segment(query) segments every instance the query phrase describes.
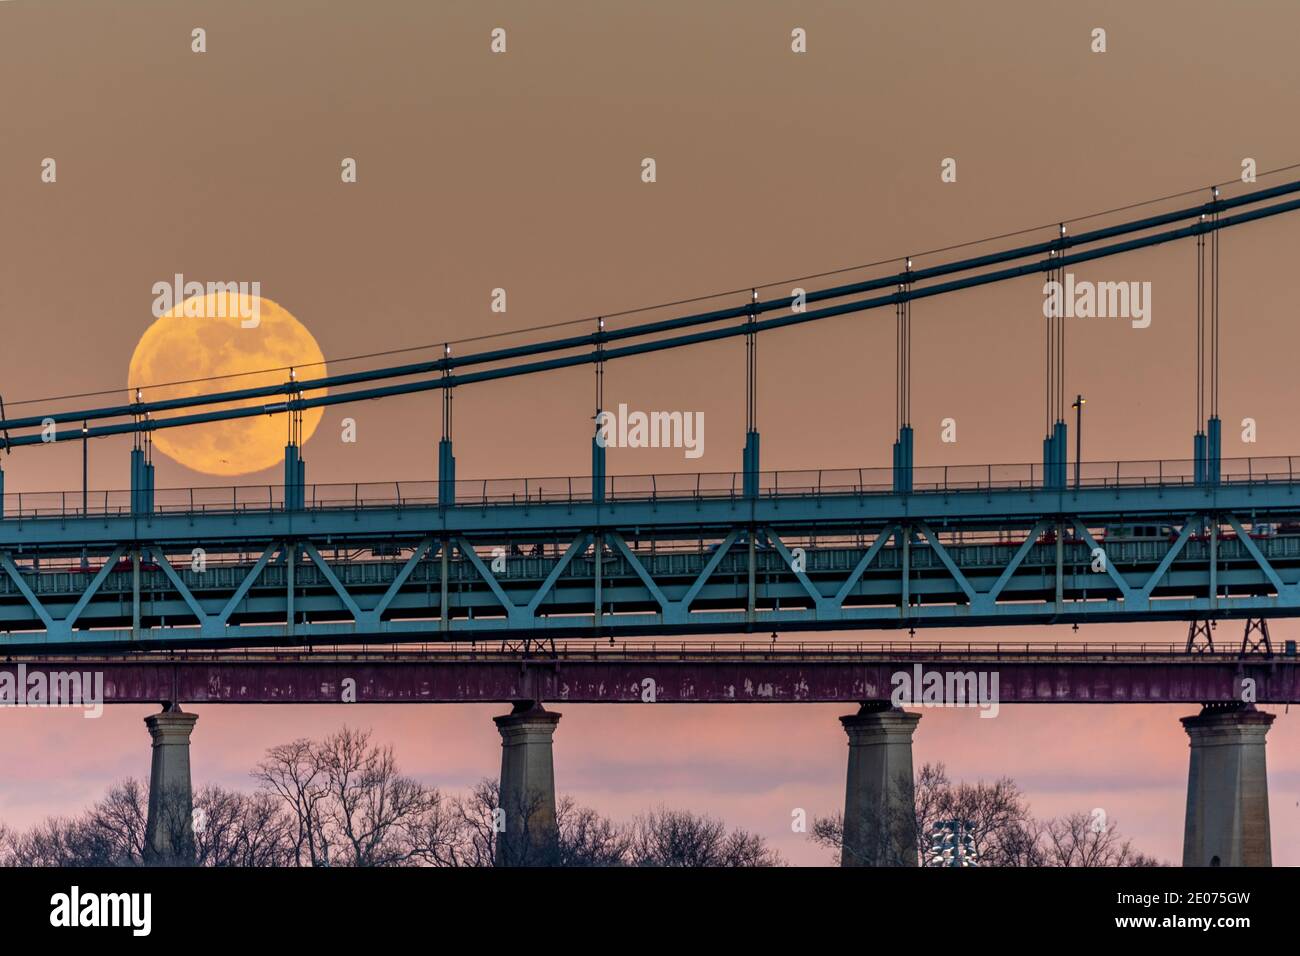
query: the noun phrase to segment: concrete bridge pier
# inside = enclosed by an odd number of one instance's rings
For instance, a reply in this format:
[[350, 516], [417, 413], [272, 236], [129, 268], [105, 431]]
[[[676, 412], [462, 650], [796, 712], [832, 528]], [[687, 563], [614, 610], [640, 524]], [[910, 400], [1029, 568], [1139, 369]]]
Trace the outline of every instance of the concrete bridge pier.
[[185, 865], [194, 863], [193, 805], [190, 760], [190, 735], [199, 716], [181, 711], [179, 705], [168, 703], [162, 712], [144, 718], [152, 740], [152, 756], [146, 829], [145, 860], [149, 863], [164, 865]]
[[538, 866], [555, 865], [558, 861], [558, 833], [552, 743], [555, 730], [561, 715], [544, 709], [539, 701], [516, 701], [511, 714], [494, 718], [502, 740], [502, 760], [499, 787], [499, 812], [496, 845], [496, 866]]
[[1271, 843], [1264, 739], [1276, 715], [1257, 711], [1251, 704], [1204, 705], [1200, 714], [1180, 720], [1189, 735], [1191, 752], [1186, 811], [1183, 866], [1271, 866]]
[[840, 718], [848, 737], [849, 750], [841, 859], [841, 866], [917, 866], [917, 835], [915, 831], [912, 743], [914, 731], [922, 715], [894, 708], [886, 701], [863, 703], [857, 714]]

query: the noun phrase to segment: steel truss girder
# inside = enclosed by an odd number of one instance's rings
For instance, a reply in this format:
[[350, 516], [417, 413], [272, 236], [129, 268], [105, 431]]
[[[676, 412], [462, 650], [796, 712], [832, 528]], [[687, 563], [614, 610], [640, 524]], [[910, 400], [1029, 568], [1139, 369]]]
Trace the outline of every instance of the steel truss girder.
[[1126, 486], [1049, 491], [1041, 489], [986, 489], [948, 492], [772, 495], [753, 500], [735, 497], [587, 502], [546, 502], [439, 508], [425, 506], [338, 508], [301, 512], [276, 511], [211, 514], [201, 512], [81, 518], [29, 518], [0, 520], [0, 551], [24, 553], [42, 549], [62, 549], [69, 554], [84, 547], [111, 548], [122, 542], [153, 542], [166, 547], [198, 543], [208, 547], [218, 541], [235, 550], [251, 541], [306, 539], [330, 543], [376, 540], [418, 541], [425, 537], [462, 536], [472, 541], [504, 535], [574, 535], [581, 531], [725, 529], [741, 525], [813, 528], [874, 526], [906, 519], [942, 529], [956, 522], [968, 527], [1000, 528], [1022, 521], [1025, 528], [1047, 516], [1077, 516], [1092, 526], [1113, 520], [1179, 520], [1187, 514], [1300, 514], [1300, 482], [1277, 481], [1257, 484]]
[[[988, 520], [914, 517], [856, 524], [857, 544], [844, 540], [843, 522], [739, 522], [713, 528], [686, 551], [657, 552], [655, 543], [696, 537], [676, 526], [520, 529], [447, 535], [447, 561], [436, 532], [413, 538], [397, 552], [397, 560], [327, 560], [322, 551], [339, 545], [329, 536], [263, 537], [257, 562], [178, 571], [164, 543], [142, 542], [116, 546], [94, 577], [57, 570], [19, 569], [13, 552], [0, 551], [0, 647], [183, 646], [484, 638], [512, 642], [527, 650], [558, 636], [640, 635], [907, 627], [1300, 616], [1300, 536], [1253, 535], [1260, 512], [1254, 508], [1251, 533], [1235, 514], [1165, 513], [1172, 540], [1105, 540], [1093, 532], [1118, 519], [1072, 514], [1004, 517], [997, 541], [968, 541], [962, 536], [988, 531]], [[546, 538], [564, 547], [551, 556], [510, 554], [511, 541]], [[142, 573], [115, 570], [127, 551], [157, 565]], [[1249, 644], [1250, 628], [1242, 649], [1271, 648], [1266, 635]], [[599, 559], [602, 607], [596, 607], [595, 570]], [[140, 617], [124, 627], [128, 602]], [[1212, 540], [1203, 531], [1209, 523], [1220, 530]]]

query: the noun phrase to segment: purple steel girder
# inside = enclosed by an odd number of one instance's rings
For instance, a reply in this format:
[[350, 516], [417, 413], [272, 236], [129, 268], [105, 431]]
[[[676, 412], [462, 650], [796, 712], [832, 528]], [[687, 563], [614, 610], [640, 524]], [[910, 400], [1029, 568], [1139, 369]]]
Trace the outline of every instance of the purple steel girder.
[[2, 689], [53, 677], [59, 672], [102, 673], [104, 703], [322, 704], [343, 702], [349, 690], [357, 703], [440, 703], [505, 702], [528, 699], [559, 703], [723, 703], [849, 703], [890, 698], [893, 674], [922, 672], [996, 674], [998, 703], [1200, 703], [1241, 701], [1243, 677], [1254, 681], [1255, 700], [1265, 704], [1300, 703], [1300, 680], [1295, 659], [1234, 659], [1225, 655], [1175, 660], [1027, 660], [923, 657], [865, 660], [848, 658], [790, 659], [614, 658], [542, 660], [489, 652], [477, 659], [431, 660], [399, 655], [326, 656], [305, 654], [296, 659], [242, 657], [237, 659], [45, 658], [0, 663], [0, 706], [10, 703]]

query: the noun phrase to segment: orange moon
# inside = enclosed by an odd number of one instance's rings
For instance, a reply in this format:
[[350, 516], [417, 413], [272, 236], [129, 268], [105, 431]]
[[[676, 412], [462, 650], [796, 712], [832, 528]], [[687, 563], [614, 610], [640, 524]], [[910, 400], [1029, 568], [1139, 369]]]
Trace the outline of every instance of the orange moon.
[[[290, 379], [285, 367], [295, 367], [298, 380], [326, 375], [324, 357], [314, 337], [291, 313], [270, 299], [243, 294], [212, 292], [187, 299], [161, 315], [143, 334], [131, 358], [127, 382], [134, 402], [135, 389], [140, 388], [145, 402], [283, 383]], [[211, 475], [235, 476], [264, 470], [282, 462], [288, 437], [288, 414], [278, 413], [153, 431], [154, 447], [191, 470]], [[303, 442], [315, 432], [324, 410], [314, 407], [303, 412]], [[221, 407], [258, 406], [285, 401], [283, 395], [232, 403]], [[188, 408], [160, 414], [158, 420], [195, 413], [200, 409]], [[216, 376], [236, 376], [201, 382], [191, 380]], [[319, 390], [304, 393], [304, 398], [325, 393]]]

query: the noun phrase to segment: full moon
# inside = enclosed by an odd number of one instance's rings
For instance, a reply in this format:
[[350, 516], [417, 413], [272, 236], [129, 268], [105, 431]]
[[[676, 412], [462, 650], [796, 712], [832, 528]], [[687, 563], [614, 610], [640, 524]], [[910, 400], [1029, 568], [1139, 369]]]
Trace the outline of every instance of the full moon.
[[[289, 379], [288, 367], [298, 368], [297, 379], [325, 376], [324, 356], [312, 334], [292, 314], [268, 298], [219, 292], [187, 299], [161, 315], [143, 334], [131, 358], [127, 382], [134, 400], [135, 389], [142, 389], [144, 402], [283, 383]], [[234, 476], [265, 470], [282, 461], [288, 436], [288, 414], [281, 413], [158, 430], [153, 433], [153, 444], [167, 456], [195, 471], [212, 475]], [[303, 442], [311, 436], [321, 421], [323, 409], [313, 408], [303, 412]], [[280, 396], [242, 401], [221, 407], [258, 406], [285, 400]], [[195, 413], [199, 409], [189, 408], [162, 414], [158, 419]], [[320, 390], [304, 393], [304, 397], [325, 394]]]

